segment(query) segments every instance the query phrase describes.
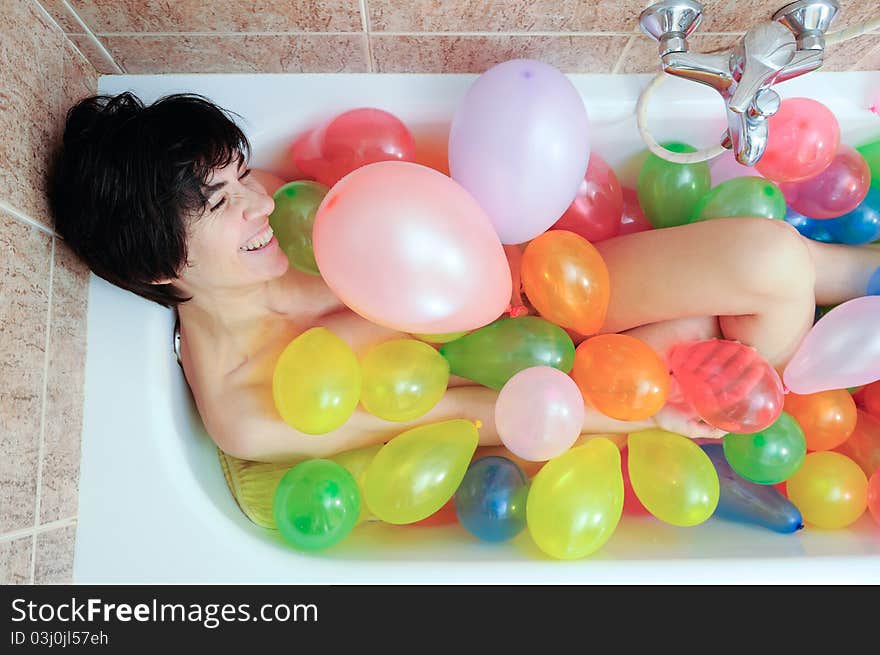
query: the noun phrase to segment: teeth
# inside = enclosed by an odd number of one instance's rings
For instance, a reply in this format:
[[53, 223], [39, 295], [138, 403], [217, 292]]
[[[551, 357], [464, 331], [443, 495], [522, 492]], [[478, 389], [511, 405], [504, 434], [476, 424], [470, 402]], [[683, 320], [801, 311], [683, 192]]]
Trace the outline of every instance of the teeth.
[[265, 231], [240, 248], [243, 251], [251, 251], [259, 249], [263, 247], [270, 242], [274, 234], [271, 227], [267, 227]]

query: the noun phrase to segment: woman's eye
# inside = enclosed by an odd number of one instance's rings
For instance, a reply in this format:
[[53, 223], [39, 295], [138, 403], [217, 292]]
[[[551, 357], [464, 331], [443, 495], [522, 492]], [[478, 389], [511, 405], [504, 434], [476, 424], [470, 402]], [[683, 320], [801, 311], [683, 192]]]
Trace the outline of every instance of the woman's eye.
[[210, 208], [210, 211], [213, 212], [220, 208], [224, 203], [226, 199], [225, 197], [218, 202]]
[[248, 177], [251, 172], [251, 168], [248, 168], [240, 175], [239, 180], [246, 179], [244, 178]]

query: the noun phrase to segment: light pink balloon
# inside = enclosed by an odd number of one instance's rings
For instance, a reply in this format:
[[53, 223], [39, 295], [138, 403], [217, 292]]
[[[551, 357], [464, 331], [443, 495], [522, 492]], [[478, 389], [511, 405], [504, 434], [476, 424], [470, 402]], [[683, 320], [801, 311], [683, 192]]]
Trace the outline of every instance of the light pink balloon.
[[880, 379], [880, 296], [864, 296], [840, 304], [826, 314], [813, 326], [784, 370], [783, 381], [790, 390], [798, 394], [809, 394], [827, 390], [842, 389], [870, 383]]
[[709, 162], [712, 188], [727, 180], [739, 177], [749, 176], [764, 177], [753, 167], [748, 167], [741, 164], [737, 161], [732, 151], [728, 150]]
[[472, 197], [449, 177], [425, 166], [407, 162], [388, 161], [366, 165], [345, 176], [330, 189], [317, 211], [313, 231], [313, 245], [317, 264], [323, 279], [344, 304], [368, 320], [403, 332], [436, 334], [472, 330], [498, 319], [510, 303], [512, 284], [509, 266], [502, 246], [486, 214]]
[[495, 408], [496, 429], [503, 444], [514, 454], [528, 461], [544, 461], [560, 455], [569, 449], [579, 437], [583, 424], [585, 411], [583, 398], [574, 380], [562, 371], [552, 367], [540, 366], [525, 369], [511, 377], [500, 391]]
[[530, 240], [550, 228], [563, 214], [575, 198], [586, 172], [590, 153], [588, 116], [580, 94], [566, 76], [553, 66], [536, 60], [515, 59], [494, 66], [477, 78], [456, 110], [449, 134], [449, 161], [451, 176], [472, 194], [486, 211], [504, 244], [517, 244]]

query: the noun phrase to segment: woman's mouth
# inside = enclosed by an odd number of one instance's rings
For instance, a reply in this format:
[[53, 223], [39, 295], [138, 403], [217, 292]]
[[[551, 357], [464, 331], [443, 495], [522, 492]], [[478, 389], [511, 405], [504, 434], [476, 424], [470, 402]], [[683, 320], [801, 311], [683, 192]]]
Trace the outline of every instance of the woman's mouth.
[[240, 246], [239, 250], [245, 252], [252, 252], [263, 249], [273, 241], [274, 234], [271, 226], [267, 225], [266, 228], [252, 238], [242, 246]]

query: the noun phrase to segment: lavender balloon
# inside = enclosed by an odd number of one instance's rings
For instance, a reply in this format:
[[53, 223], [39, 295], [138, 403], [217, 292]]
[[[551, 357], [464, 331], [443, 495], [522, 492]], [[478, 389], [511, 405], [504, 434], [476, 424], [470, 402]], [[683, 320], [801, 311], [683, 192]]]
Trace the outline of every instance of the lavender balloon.
[[585, 414], [584, 400], [574, 380], [563, 372], [553, 367], [540, 366], [524, 369], [509, 379], [499, 393], [495, 408], [495, 421], [498, 434], [502, 442], [513, 454], [530, 461], [544, 461], [560, 455], [570, 448], [579, 437]]
[[880, 296], [863, 296], [838, 305], [827, 313], [813, 326], [784, 370], [783, 380], [788, 389], [798, 394], [809, 394], [827, 390], [841, 389], [863, 385], [880, 379]]
[[551, 227], [562, 215], [573, 201], [586, 172], [590, 154], [588, 117], [581, 96], [565, 75], [552, 66], [535, 60], [517, 59], [498, 64], [485, 72], [472, 84], [454, 116], [449, 139], [449, 161], [451, 176], [474, 196], [489, 216], [503, 244], [516, 244], [528, 241]]

